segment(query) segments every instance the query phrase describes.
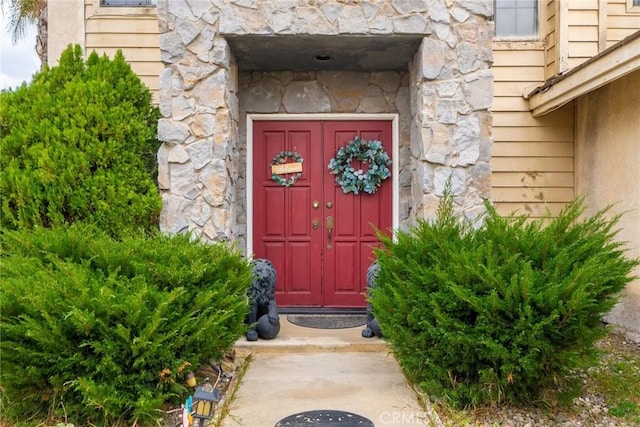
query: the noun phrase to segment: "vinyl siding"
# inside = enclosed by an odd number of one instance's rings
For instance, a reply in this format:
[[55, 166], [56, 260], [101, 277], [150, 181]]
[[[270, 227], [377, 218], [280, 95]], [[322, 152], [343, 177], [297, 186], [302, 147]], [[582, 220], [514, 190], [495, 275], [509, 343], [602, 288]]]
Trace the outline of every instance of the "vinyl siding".
[[541, 21], [545, 23], [542, 29], [545, 35], [545, 79], [550, 78], [557, 74], [558, 66], [558, 48], [559, 50], [558, 40], [559, 32], [557, 27], [558, 21], [558, 0], [547, 0], [545, 3], [545, 7], [541, 16]]
[[606, 48], [620, 41], [626, 37], [640, 30], [640, 7], [635, 7], [633, 11], [628, 11], [627, 4], [627, 0], [607, 0], [606, 39]]
[[598, 54], [599, 50], [598, 44], [599, 14], [599, 0], [585, 0], [575, 1], [568, 1], [566, 32], [568, 51], [566, 54], [568, 67], [572, 68], [582, 63], [588, 59]]
[[516, 212], [534, 217], [543, 217], [548, 209], [555, 214], [574, 197], [574, 114], [572, 104], [539, 118], [534, 118], [529, 112], [528, 103], [521, 95], [544, 82], [546, 75], [548, 50], [543, 43], [507, 43], [495, 42], [494, 47], [494, 76], [495, 82], [493, 111], [492, 198], [498, 212], [504, 214]]
[[152, 8], [102, 7], [87, 3], [86, 9], [85, 38], [86, 52], [95, 51], [100, 54], [106, 54], [112, 58], [117, 50], [121, 50], [125, 58], [130, 64], [132, 69], [151, 90], [155, 101], [158, 101], [159, 81], [159, 75], [163, 68], [160, 58], [159, 31], [156, 10]]

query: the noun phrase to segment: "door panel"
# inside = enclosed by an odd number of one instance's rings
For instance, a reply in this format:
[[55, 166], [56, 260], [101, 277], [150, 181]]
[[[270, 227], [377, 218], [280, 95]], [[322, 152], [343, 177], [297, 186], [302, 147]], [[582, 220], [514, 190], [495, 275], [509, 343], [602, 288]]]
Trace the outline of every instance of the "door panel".
[[[333, 249], [328, 249], [325, 241], [325, 252], [323, 260], [323, 269], [326, 275], [333, 278], [333, 282], [328, 280], [323, 291], [323, 302], [325, 306], [342, 307], [366, 306], [366, 271], [373, 259], [372, 248], [378, 244], [374, 226], [382, 230], [390, 230], [392, 223], [392, 190], [391, 179], [386, 179], [376, 193], [370, 194], [363, 193], [356, 195], [352, 193], [345, 194], [335, 181], [335, 177], [327, 172], [324, 177], [324, 185], [325, 203], [333, 201], [335, 207], [331, 209], [325, 207], [325, 215], [335, 215], [335, 221]], [[325, 165], [334, 156], [338, 148], [346, 144], [358, 135], [367, 140], [380, 140], [388, 153], [392, 152], [392, 135], [391, 122], [383, 121], [352, 121], [348, 122], [325, 122], [324, 131], [324, 149]]]
[[[388, 153], [392, 152], [391, 121], [311, 121], [299, 122], [254, 122], [254, 257], [268, 257], [274, 264], [278, 273], [276, 298], [280, 306], [366, 307], [366, 271], [373, 259], [373, 249], [379, 243], [375, 233], [376, 229], [387, 231], [392, 227], [392, 180], [387, 178], [375, 194], [344, 194], [326, 166], [337, 150], [359, 134], [366, 140], [379, 139]], [[270, 162], [281, 151], [297, 151], [303, 158], [303, 176], [291, 187], [280, 186], [271, 179]], [[317, 229], [311, 226], [317, 221]], [[333, 222], [333, 230], [327, 229]]]
[[[253, 210], [254, 226], [253, 237], [255, 258], [269, 258], [276, 268], [278, 279], [276, 289], [276, 298], [279, 305], [286, 306], [321, 306], [321, 237], [310, 228], [312, 201], [321, 199], [321, 186], [311, 184], [321, 181], [322, 168], [310, 159], [321, 158], [321, 122], [254, 122], [254, 156], [253, 185], [254, 191]], [[272, 180], [270, 165], [273, 160], [282, 151], [297, 151], [303, 159], [303, 175], [290, 187], [281, 186]]]

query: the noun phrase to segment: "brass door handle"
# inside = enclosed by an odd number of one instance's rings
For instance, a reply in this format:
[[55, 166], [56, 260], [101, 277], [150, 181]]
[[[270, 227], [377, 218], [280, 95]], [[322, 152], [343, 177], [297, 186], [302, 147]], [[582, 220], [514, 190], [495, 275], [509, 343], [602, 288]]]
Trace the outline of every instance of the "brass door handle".
[[334, 220], [332, 216], [328, 216], [326, 219], [326, 227], [328, 231], [327, 249], [331, 249], [332, 247], [332, 232], [334, 225]]
[[313, 219], [312, 222], [312, 229], [317, 230], [320, 226], [320, 221], [317, 219]]

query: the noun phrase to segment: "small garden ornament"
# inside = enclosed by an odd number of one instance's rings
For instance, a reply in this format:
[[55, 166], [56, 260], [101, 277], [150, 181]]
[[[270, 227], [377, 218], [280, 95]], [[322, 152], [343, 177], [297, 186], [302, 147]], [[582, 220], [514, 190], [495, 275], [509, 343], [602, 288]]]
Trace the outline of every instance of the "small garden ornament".
[[[365, 329], [361, 332], [364, 338], [371, 338], [375, 336], [382, 338], [382, 332], [378, 322], [373, 315], [371, 303], [369, 302], [367, 306], [367, 321]], [[375, 288], [375, 283], [378, 275], [379, 267], [377, 261], [374, 261], [367, 270], [367, 279], [368, 297], [371, 298], [373, 289]]]
[[266, 339], [272, 339], [276, 337], [279, 332], [280, 328], [279, 318], [275, 298], [275, 291], [277, 275], [275, 268], [271, 262], [267, 259], [256, 259], [251, 262], [253, 269], [254, 278], [251, 286], [249, 290], [250, 306], [250, 310], [247, 321], [250, 328], [246, 336], [248, 341], [255, 341], [259, 338]]

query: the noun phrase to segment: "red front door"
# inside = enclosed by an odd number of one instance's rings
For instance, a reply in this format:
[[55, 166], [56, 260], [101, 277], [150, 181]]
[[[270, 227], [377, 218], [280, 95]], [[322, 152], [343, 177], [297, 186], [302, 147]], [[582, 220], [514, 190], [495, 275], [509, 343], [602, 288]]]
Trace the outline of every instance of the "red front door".
[[[358, 135], [367, 140], [380, 140], [388, 154], [392, 152], [391, 121], [255, 121], [253, 136], [253, 237], [255, 258], [267, 258], [273, 262], [278, 274], [276, 299], [279, 306], [365, 307], [366, 271], [373, 259], [372, 248], [378, 244], [374, 229], [391, 230], [392, 214], [392, 178], [386, 179], [376, 193], [345, 194], [330, 173], [327, 165], [338, 149]], [[283, 151], [296, 152], [302, 159], [302, 176], [289, 186], [282, 185], [272, 179], [271, 162]], [[280, 175], [288, 181], [292, 174]], [[286, 162], [294, 162], [293, 158], [287, 157]]]

